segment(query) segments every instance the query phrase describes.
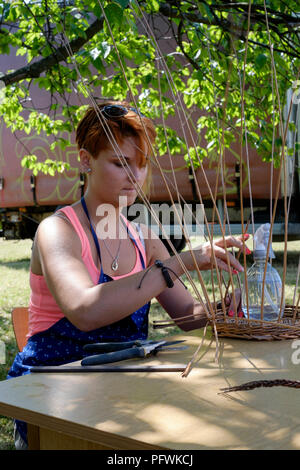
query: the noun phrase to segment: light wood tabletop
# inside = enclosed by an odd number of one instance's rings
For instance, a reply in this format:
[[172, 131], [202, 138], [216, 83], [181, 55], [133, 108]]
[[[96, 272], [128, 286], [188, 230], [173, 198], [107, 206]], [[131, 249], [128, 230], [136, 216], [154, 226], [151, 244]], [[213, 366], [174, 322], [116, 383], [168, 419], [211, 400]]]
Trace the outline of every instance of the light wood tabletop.
[[[0, 414], [26, 421], [29, 425], [30, 448], [53, 449], [176, 449], [184, 450], [207, 449], [300, 449], [300, 389], [283, 387], [262, 388], [225, 394], [220, 393], [221, 388], [256, 380], [290, 379], [297, 381], [300, 377], [300, 341], [254, 341], [227, 339], [219, 339], [219, 362], [215, 361], [216, 342], [208, 338], [204, 342], [199, 355], [200, 360], [195, 364], [187, 378], [182, 378], [181, 372], [79, 373], [34, 373], [0, 383]], [[189, 347], [186, 351], [161, 352], [156, 357], [126, 361], [126, 364], [186, 364], [192, 356], [200, 342], [200, 332], [175, 337], [184, 340]]]

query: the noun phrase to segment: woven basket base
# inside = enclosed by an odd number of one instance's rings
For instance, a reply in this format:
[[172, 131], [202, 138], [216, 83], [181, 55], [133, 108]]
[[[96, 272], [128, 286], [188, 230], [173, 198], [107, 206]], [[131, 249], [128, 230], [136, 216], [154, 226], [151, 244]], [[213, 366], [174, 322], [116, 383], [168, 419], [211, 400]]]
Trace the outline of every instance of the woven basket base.
[[263, 341], [295, 339], [300, 337], [300, 306], [295, 313], [295, 307], [286, 304], [282, 321], [280, 322], [256, 321], [245, 318], [237, 318], [225, 316], [222, 310], [218, 310], [215, 317], [215, 321], [209, 320], [209, 323], [212, 327], [215, 322], [218, 337], [225, 337], [250, 340], [265, 340]]

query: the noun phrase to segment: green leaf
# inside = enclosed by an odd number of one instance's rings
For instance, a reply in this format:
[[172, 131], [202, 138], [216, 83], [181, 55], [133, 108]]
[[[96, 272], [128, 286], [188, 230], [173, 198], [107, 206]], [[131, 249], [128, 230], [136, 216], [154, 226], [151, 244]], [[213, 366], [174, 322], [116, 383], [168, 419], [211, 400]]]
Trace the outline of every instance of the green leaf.
[[97, 58], [97, 59], [93, 61], [93, 65], [94, 65], [96, 69], [104, 75], [106, 72], [106, 70], [100, 57]]
[[214, 21], [214, 17], [209, 6], [205, 3], [204, 2], [204, 7], [207, 15], [210, 20], [213, 21]]
[[119, 44], [118, 47], [119, 52], [124, 56], [129, 59], [133, 59], [133, 56], [135, 51], [130, 50], [125, 44]]
[[149, 7], [150, 7], [153, 12], [158, 12], [159, 10], [160, 5], [158, 0], [147, 0], [147, 3]]
[[267, 56], [264, 54], [259, 54], [255, 59], [255, 65], [259, 68], [257, 69], [262, 69], [266, 64], [267, 60]]
[[294, 123], [293, 122], [289, 122], [288, 127], [290, 131], [294, 132], [296, 131], [296, 127]]
[[120, 5], [115, 3], [111, 3], [104, 9], [108, 21], [111, 27], [112, 26], [121, 26], [123, 19], [123, 10]]
[[102, 9], [98, 1], [97, 1], [95, 6], [94, 6], [92, 10], [93, 10], [93, 12], [97, 18], [101, 18], [103, 15]]
[[33, 155], [26, 155], [22, 158], [21, 162], [21, 166], [25, 168], [32, 169], [36, 163], [37, 161], [37, 156]]
[[89, 94], [87, 87], [81, 82], [76, 86], [78, 87], [78, 91], [86, 98], [88, 98]]
[[130, 0], [115, 0], [115, 2], [119, 4], [123, 9], [127, 8], [130, 2]]

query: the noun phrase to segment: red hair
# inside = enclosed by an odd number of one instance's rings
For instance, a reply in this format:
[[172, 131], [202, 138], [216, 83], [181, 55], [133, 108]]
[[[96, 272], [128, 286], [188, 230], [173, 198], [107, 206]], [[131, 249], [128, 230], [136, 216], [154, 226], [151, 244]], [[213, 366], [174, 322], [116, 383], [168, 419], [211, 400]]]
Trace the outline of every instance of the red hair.
[[[137, 139], [140, 152], [141, 161], [141, 165], [146, 164], [146, 159], [151, 153], [151, 146], [154, 142], [156, 135], [155, 127], [151, 120], [134, 112], [127, 102], [115, 102], [111, 101], [94, 107], [89, 107], [77, 127], [76, 132], [76, 142], [79, 150], [82, 148], [86, 150], [96, 159], [99, 152], [108, 148], [112, 148], [115, 144], [118, 145], [122, 144], [127, 137], [133, 137]], [[101, 109], [107, 105], [119, 105], [128, 108], [128, 113], [125, 115], [116, 119], [108, 119], [101, 113]], [[146, 145], [147, 152], [143, 151]]]

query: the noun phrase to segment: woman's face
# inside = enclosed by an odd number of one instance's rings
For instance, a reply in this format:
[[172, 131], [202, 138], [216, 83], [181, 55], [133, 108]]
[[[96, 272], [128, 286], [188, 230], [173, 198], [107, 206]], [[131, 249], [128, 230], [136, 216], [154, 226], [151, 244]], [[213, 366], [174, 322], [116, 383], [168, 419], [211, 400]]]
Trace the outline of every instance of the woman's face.
[[[89, 187], [100, 202], [112, 204], [116, 207], [120, 206], [130, 205], [136, 200], [138, 187], [142, 187], [146, 178], [148, 169], [147, 164], [141, 167], [141, 161], [139, 149], [140, 146], [138, 140], [133, 137], [127, 137], [123, 143], [107, 149], [100, 151], [96, 159], [90, 158], [90, 164], [91, 172], [89, 178]], [[146, 143], [143, 143], [144, 148], [140, 150], [146, 151]], [[125, 158], [127, 164], [121, 165]], [[133, 185], [136, 182], [138, 186]], [[119, 157], [123, 157], [120, 161]]]

